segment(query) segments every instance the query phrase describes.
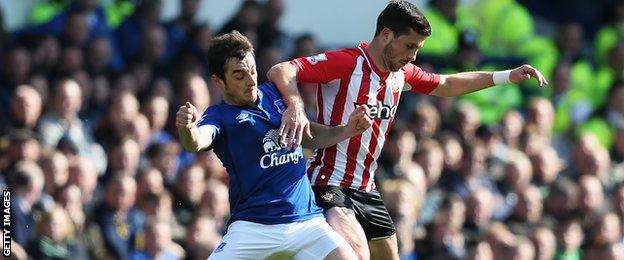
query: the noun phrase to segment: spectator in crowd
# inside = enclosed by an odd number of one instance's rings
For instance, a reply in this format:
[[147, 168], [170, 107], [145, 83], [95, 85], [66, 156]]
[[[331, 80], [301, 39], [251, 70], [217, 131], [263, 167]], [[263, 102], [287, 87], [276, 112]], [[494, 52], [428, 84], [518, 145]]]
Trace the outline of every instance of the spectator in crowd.
[[173, 136], [166, 131], [164, 129], [168, 120], [169, 103], [165, 97], [159, 96], [151, 96], [145, 103], [142, 108], [142, 112], [147, 118], [149, 122], [151, 137], [149, 141], [149, 144], [161, 143], [173, 140]]
[[550, 145], [546, 145], [541, 149], [534, 152], [530, 157], [531, 162], [534, 172], [532, 182], [540, 187], [546, 188], [546, 187], [554, 182], [558, 176], [559, 172], [563, 169], [563, 161], [559, 157], [555, 150]]
[[145, 244], [143, 250], [134, 250], [130, 256], [130, 259], [179, 259], [184, 258], [185, 254], [184, 250], [178, 245], [171, 240], [171, 232], [170, 227], [166, 222], [155, 220], [148, 222], [145, 228], [144, 233]]
[[36, 225], [36, 231], [37, 239], [31, 245], [29, 252], [30, 256], [36, 259], [71, 259], [69, 258], [82, 259], [87, 258], [88, 254], [86, 248], [81, 241], [77, 240], [74, 227], [68, 214], [65, 209], [59, 206], [55, 206], [49, 211], [43, 213]]
[[143, 202], [145, 202], [145, 198], [151, 194], [159, 194], [165, 191], [165, 187], [162, 175], [160, 171], [152, 167], [145, 170], [140, 171], [136, 177], [137, 181], [137, 191], [136, 195], [138, 204], [139, 207], [143, 208]]
[[68, 182], [69, 176], [69, 163], [66, 156], [58, 151], [54, 151], [44, 155], [42, 160], [40, 164], [43, 171], [44, 177], [44, 183], [43, 192], [49, 195], [54, 195], [60, 187], [62, 187]]
[[196, 0], [180, 0], [180, 14], [172, 20], [164, 24], [167, 36], [167, 44], [166, 57], [172, 58], [184, 49], [192, 34], [197, 27], [196, 20], [197, 14], [199, 7], [199, 2]]
[[535, 259], [535, 255], [536, 255], [534, 246], [528, 238], [520, 236], [521, 237], [518, 237], [516, 241], [511, 248], [511, 259], [518, 260], [530, 260]]
[[467, 253], [467, 259], [473, 260], [488, 259], [493, 259], [493, 255], [491, 247], [489, 243], [485, 241], [481, 240], [468, 244], [467, 248], [468, 252]]
[[144, 30], [150, 26], [157, 25], [159, 21], [162, 3], [162, 0], [155, 0], [153, 1], [142, 1], [137, 5], [134, 13], [129, 17], [116, 29], [115, 34], [120, 51], [121, 54], [125, 60], [136, 58], [145, 42], [142, 37]]
[[212, 218], [214, 227], [221, 233], [225, 232], [226, 225], [226, 220], [229, 216], [229, 206], [228, 195], [229, 195], [227, 186], [219, 181], [213, 179], [206, 182], [206, 188], [202, 195], [199, 207], [199, 214]]
[[171, 196], [167, 191], [163, 191], [160, 193], [154, 193], [146, 195], [142, 204], [143, 207], [141, 208], [144, 214], [146, 219], [158, 222], [163, 222], [169, 226], [169, 230], [170, 236], [174, 239], [179, 239], [183, 236], [184, 232], [183, 228], [176, 220], [173, 214], [173, 201]]
[[512, 216], [508, 220], [510, 227], [516, 231], [525, 231], [522, 233], [529, 233], [528, 229], [535, 226], [542, 218], [543, 207], [541, 194], [538, 188], [532, 185], [524, 187], [517, 191], [517, 201], [514, 207]]
[[411, 122], [409, 126], [410, 130], [413, 131], [417, 140], [420, 140], [428, 138], [432, 138], [437, 132], [440, 126], [441, 122], [439, 113], [436, 107], [429, 103], [423, 102], [416, 106], [413, 111], [409, 122]]
[[478, 187], [471, 192], [466, 202], [466, 222], [464, 227], [467, 231], [472, 232], [474, 236], [485, 232], [492, 220], [492, 216], [494, 209], [494, 201], [495, 199], [491, 191], [483, 187]]
[[57, 192], [55, 197], [55, 201], [57, 202], [59, 207], [62, 207], [66, 211], [75, 231], [77, 236], [80, 236], [84, 230], [84, 226], [86, 219], [86, 215], [83, 209], [83, 204], [81, 196], [81, 191], [77, 186], [72, 184], [68, 184], [60, 188]]
[[206, 187], [204, 170], [198, 165], [192, 165], [180, 172], [178, 176], [176, 176], [173, 188], [174, 192], [173, 193], [176, 203], [173, 211], [176, 212], [176, 218], [182, 225], [186, 225], [190, 222], [192, 215], [199, 207], [201, 199]]
[[12, 207], [11, 222], [11, 230], [12, 238], [20, 245], [27, 249], [35, 239], [35, 214], [36, 210], [35, 205], [39, 200], [43, 189], [43, 175], [42, 171], [36, 163], [28, 161], [19, 161], [14, 166], [12, 170], [9, 174], [9, 186], [13, 187], [13, 192], [11, 198], [11, 205], [16, 205]]
[[110, 161], [109, 166], [105, 175], [105, 178], [107, 178], [117, 174], [121, 174], [133, 177], [138, 173], [141, 153], [141, 149], [138, 143], [134, 139], [127, 137], [125, 137], [112, 144], [110, 148], [110, 152], [108, 156]]
[[130, 134], [131, 127], [130, 126], [139, 114], [139, 109], [140, 105], [135, 95], [130, 90], [119, 90], [111, 99], [111, 103], [107, 110], [106, 114], [102, 119], [95, 131], [95, 136], [99, 143], [103, 144], [104, 148], [110, 149], [110, 145], [118, 139]]
[[604, 189], [600, 181], [597, 177], [590, 175], [581, 175], [578, 181], [579, 185], [579, 192], [578, 196], [579, 206], [578, 208], [579, 212], [583, 217], [583, 224], [588, 224], [590, 220], [597, 216], [607, 206], [604, 202]]
[[209, 246], [214, 248], [221, 239], [221, 234], [219, 234], [214, 221], [212, 218], [204, 215], [198, 215], [193, 218], [187, 227], [186, 233], [182, 244], [184, 248], [189, 249], [197, 248], [198, 247]]
[[555, 232], [557, 239], [557, 245], [558, 250], [555, 256], [556, 259], [582, 259], [583, 253], [580, 247], [584, 238], [583, 230], [582, 229], [580, 220], [572, 217], [568, 217], [567, 219], [560, 219]]
[[535, 249], [535, 255], [537, 260], [544, 260], [553, 259], [555, 255], [557, 247], [557, 242], [553, 231], [550, 227], [546, 226], [537, 226], [533, 231], [530, 237], [534, 245]]
[[592, 247], [600, 247], [619, 242], [621, 239], [621, 224], [616, 214], [611, 212], [606, 212], [600, 214], [594, 218], [589, 226], [588, 238], [587, 244]]
[[98, 183], [98, 175], [94, 168], [93, 164], [91, 160], [85, 157], [79, 157], [70, 164], [69, 171], [69, 176], [68, 183], [75, 185], [80, 189], [81, 199], [82, 203], [84, 204], [85, 210], [90, 211], [88, 210], [93, 209], [94, 205], [99, 201], [98, 186], [104, 186], [100, 183]]
[[578, 185], [567, 178], [561, 178], [550, 184], [549, 193], [545, 200], [545, 209], [548, 214], [558, 219], [563, 218], [572, 214], [575, 214], [579, 206], [579, 189]]
[[230, 32], [233, 30], [236, 30], [240, 32], [250, 40], [255, 49], [259, 49], [258, 37], [258, 29], [262, 21], [262, 5], [258, 1], [254, 0], [245, 0], [241, 5], [237, 11], [223, 26], [220, 30], [218, 34], [222, 34]]
[[142, 228], [144, 222], [143, 217], [134, 207], [136, 188], [136, 182], [132, 177], [125, 175], [116, 175], [108, 180], [106, 184], [104, 198], [103, 202], [95, 209], [92, 220], [97, 227], [108, 257], [122, 259], [128, 259], [131, 255], [135, 241], [137, 232]]
[[388, 206], [388, 210], [393, 221], [397, 227], [397, 238], [399, 250], [399, 255], [403, 258], [415, 258], [415, 253], [413, 239], [413, 233], [416, 226], [416, 221], [422, 204], [422, 200], [415, 200], [412, 198], [422, 198], [424, 194], [424, 190], [420, 192], [413, 184], [406, 180], [401, 179], [385, 181], [384, 183], [382, 192]]
[[8, 133], [9, 129], [20, 128], [25, 128], [35, 130], [39, 119], [43, 109], [43, 101], [40, 93], [33, 87], [29, 85], [19, 85], [14, 91], [14, 93], [11, 99], [10, 112], [8, 118], [2, 118], [3, 124], [1, 132], [5, 134]]

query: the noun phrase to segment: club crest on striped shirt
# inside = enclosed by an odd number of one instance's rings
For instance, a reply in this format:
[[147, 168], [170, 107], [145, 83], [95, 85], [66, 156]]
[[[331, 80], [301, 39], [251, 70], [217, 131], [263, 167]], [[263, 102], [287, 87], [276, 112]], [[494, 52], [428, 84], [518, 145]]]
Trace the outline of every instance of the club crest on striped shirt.
[[399, 82], [396, 76], [393, 74], [389, 82], [390, 86], [391, 84], [392, 92], [394, 93], [398, 93], [400, 90], [399, 86], [400, 86]]

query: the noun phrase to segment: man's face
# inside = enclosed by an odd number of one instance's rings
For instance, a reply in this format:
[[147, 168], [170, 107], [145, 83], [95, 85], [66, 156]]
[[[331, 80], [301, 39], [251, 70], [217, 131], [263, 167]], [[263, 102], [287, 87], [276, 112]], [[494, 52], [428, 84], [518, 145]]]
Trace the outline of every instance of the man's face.
[[[398, 36], [388, 29], [384, 29], [390, 32], [386, 32], [382, 31], [382, 37], [387, 37], [388, 37], [387, 44], [383, 47], [382, 54], [383, 61], [387, 69], [393, 72], [397, 71], [410, 62], [415, 61], [418, 50], [423, 47], [426, 37], [417, 33], [414, 30], [410, 29], [408, 34]], [[383, 35], [384, 33], [388, 33], [388, 36]]]
[[245, 57], [241, 60], [234, 58], [228, 59], [225, 64], [225, 80], [217, 79], [216, 83], [223, 92], [225, 97], [232, 103], [235, 105], [254, 105], [258, 97], [256, 64], [253, 56], [251, 52], [248, 52]]
[[38, 92], [31, 88], [21, 88], [15, 93], [14, 97], [11, 102], [11, 112], [15, 118], [19, 122], [30, 126], [36, 124], [37, 121], [41, 113], [42, 107], [42, 101], [40, 96]]

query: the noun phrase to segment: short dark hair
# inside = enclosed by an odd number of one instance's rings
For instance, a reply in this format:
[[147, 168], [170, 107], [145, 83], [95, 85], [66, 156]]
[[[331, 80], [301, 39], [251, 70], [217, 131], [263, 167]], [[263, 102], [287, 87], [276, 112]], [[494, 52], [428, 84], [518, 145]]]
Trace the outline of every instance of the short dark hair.
[[379, 35], [383, 28], [389, 28], [395, 33], [395, 37], [401, 35], [409, 34], [409, 28], [424, 36], [431, 36], [431, 28], [429, 23], [425, 17], [419, 9], [411, 3], [403, 0], [392, 0], [380, 14], [377, 20], [377, 24], [375, 36]]
[[229, 33], [220, 35], [217, 37], [211, 40], [207, 53], [208, 59], [208, 66], [210, 73], [217, 76], [225, 81], [225, 64], [229, 59], [234, 58], [242, 60], [248, 52], [254, 53], [254, 48], [250, 41], [238, 31], [235, 30]]

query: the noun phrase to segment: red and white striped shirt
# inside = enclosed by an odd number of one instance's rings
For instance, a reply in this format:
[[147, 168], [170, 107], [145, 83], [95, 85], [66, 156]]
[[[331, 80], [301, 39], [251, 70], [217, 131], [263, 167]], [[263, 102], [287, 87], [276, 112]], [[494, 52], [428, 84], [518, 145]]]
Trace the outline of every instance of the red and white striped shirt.
[[336, 186], [364, 191], [370, 191], [375, 188], [373, 180], [377, 167], [377, 161], [394, 118], [401, 93], [406, 88], [414, 92], [427, 94], [437, 87], [440, 79], [439, 75], [425, 72], [418, 67], [410, 63], [397, 72], [381, 72], [372, 61], [366, 50], [368, 44], [362, 43], [356, 48], [325, 52], [315, 56], [296, 59], [290, 62], [297, 68], [297, 78], [299, 83], [318, 83], [317, 98], [318, 109], [317, 122], [325, 125], [334, 126], [346, 124], [350, 115], [357, 106], [365, 105], [369, 106], [369, 117], [373, 119], [373, 126], [361, 134], [350, 138], [328, 148], [317, 150], [315, 156], [307, 162], [308, 176], [314, 186]]

